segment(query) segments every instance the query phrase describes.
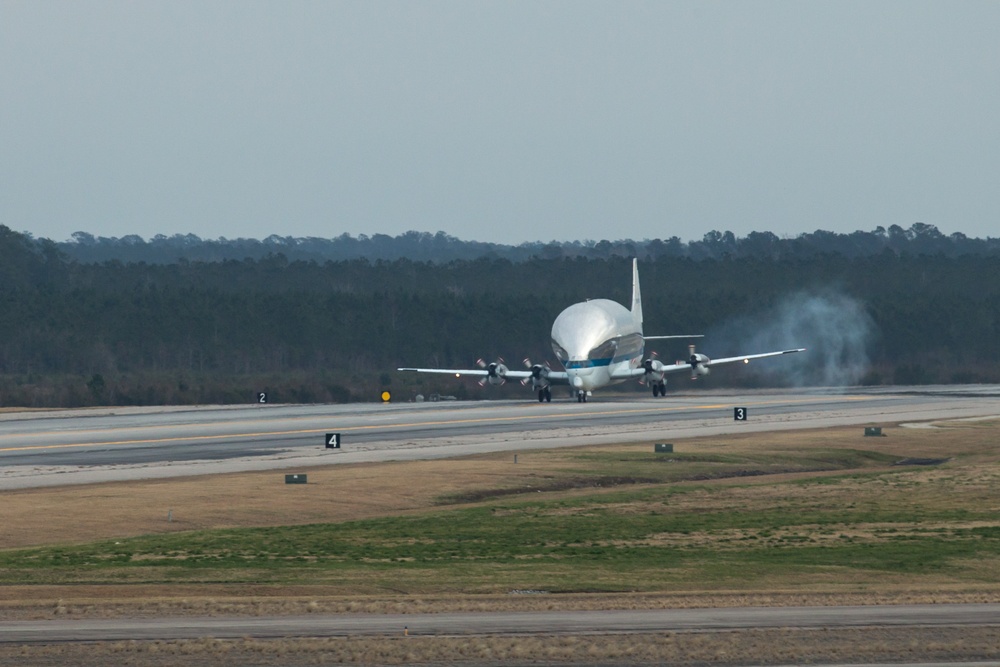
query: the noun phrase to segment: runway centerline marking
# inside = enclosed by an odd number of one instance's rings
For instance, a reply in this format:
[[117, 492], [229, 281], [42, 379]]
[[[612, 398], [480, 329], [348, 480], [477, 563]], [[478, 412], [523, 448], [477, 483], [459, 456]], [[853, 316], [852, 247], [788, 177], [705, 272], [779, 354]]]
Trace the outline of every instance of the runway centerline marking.
[[[0, 452], [19, 452], [71, 448], [123, 446], [128, 445], [159, 444], [173, 442], [197, 442], [256, 437], [300, 435], [326, 433], [335, 428], [340, 432], [355, 432], [387, 428], [385, 424], [336, 427], [332, 426], [319, 429], [307, 429], [207, 435], [178, 436], [83, 443], [70, 443], [0, 448]], [[398, 429], [478, 423], [495, 423], [560, 418], [570, 419], [582, 415], [593, 417], [661, 412], [675, 412], [685, 410], [710, 410], [732, 407], [733, 403], [717, 404], [612, 410], [581, 413], [527, 415], [488, 417], [403, 423], [393, 426]], [[755, 407], [776, 404], [793, 404], [827, 402], [831, 397], [817, 397], [797, 399], [753, 402], [743, 401], [744, 406]], [[839, 396], [837, 400], [865, 401], [883, 397], [849, 396]], [[41, 437], [52, 433], [37, 433], [24, 436]], [[170, 428], [168, 425], [148, 428]]]

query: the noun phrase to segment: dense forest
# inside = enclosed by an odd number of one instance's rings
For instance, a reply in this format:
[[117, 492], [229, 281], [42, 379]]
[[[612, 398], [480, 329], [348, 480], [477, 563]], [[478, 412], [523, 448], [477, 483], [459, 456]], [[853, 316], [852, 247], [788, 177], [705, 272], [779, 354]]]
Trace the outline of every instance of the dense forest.
[[[443, 235], [403, 235], [397, 256], [333, 259], [320, 253], [306, 257], [261, 241], [261, 252], [225, 257], [211, 256], [226, 244], [191, 240], [184, 253], [157, 241], [125, 243], [123, 247], [160, 247], [159, 256], [110, 252], [121, 240], [83, 238], [61, 244], [0, 228], [0, 406], [47, 406], [222, 403], [249, 402], [261, 390], [280, 402], [376, 400], [380, 389], [390, 389], [399, 400], [434, 392], [465, 396], [531, 396], [516, 381], [498, 389], [444, 376], [403, 375], [393, 370], [401, 365], [469, 367], [479, 357], [554, 361], [548, 341], [552, 320], [565, 306], [588, 297], [629, 301], [631, 255], [639, 256], [647, 334], [705, 333], [698, 349], [713, 357], [803, 345], [809, 353], [716, 372], [699, 386], [1000, 382], [1000, 249], [996, 241], [942, 235], [927, 225], [842, 235], [820, 232], [787, 240], [762, 232], [743, 238], [714, 232], [696, 243], [657, 241], [542, 245], [525, 257], [505, 255], [510, 246], [469, 245]], [[420, 238], [452, 246], [452, 254], [403, 256], [407, 244]], [[684, 341], [666, 341], [655, 347], [666, 360], [684, 355]], [[687, 378], [671, 378], [672, 387], [689, 387]], [[99, 247], [108, 255], [88, 255], [82, 251]], [[624, 391], [645, 390], [630, 382]]]

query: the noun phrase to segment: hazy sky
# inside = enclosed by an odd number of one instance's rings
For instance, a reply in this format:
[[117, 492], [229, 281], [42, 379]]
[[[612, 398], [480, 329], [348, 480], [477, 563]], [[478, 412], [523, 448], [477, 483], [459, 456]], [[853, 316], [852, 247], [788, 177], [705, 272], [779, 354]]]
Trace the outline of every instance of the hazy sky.
[[846, 232], [922, 222], [980, 237], [1000, 234], [1000, 1], [587, 2], [333, 2], [0, 0], [0, 225], [62, 241], [78, 230], [106, 236], [194, 233], [204, 237], [320, 236], [443, 231], [461, 238], [501, 242], [666, 238], [699, 239], [711, 229], [791, 235], [818, 229]]

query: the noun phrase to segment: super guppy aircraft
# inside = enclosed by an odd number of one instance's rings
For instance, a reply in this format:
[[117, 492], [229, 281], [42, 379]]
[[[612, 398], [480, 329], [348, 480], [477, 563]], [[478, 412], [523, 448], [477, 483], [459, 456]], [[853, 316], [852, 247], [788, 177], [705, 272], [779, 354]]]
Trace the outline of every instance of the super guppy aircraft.
[[593, 390], [632, 379], [639, 379], [652, 387], [653, 396], [664, 396], [666, 391], [666, 374], [690, 370], [692, 379], [708, 374], [711, 366], [802, 352], [804, 348], [737, 356], [714, 360], [695, 351], [694, 345], [689, 345], [689, 359], [667, 365], [654, 358], [644, 358], [645, 341], [676, 338], [696, 338], [702, 335], [644, 336], [643, 321], [637, 261], [633, 258], [633, 286], [631, 310], [612, 300], [596, 299], [574, 304], [562, 311], [554, 321], [551, 332], [553, 350], [565, 370], [559, 371], [524, 360], [527, 371], [511, 370], [501, 361], [487, 364], [480, 359], [478, 369], [399, 368], [400, 371], [476, 376], [480, 377], [480, 383], [502, 384], [508, 379], [518, 379], [524, 384], [530, 382], [541, 403], [551, 401], [551, 386], [568, 384], [575, 391], [578, 402], [585, 402]]

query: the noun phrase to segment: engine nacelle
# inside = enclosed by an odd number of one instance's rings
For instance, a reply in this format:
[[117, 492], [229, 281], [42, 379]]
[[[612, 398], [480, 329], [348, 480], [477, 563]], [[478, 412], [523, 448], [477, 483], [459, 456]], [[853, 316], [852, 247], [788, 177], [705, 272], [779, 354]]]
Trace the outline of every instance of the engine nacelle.
[[488, 365], [487, 370], [488, 373], [487, 377], [490, 384], [495, 385], [500, 385], [504, 383], [508, 368], [502, 363], [495, 362]]
[[698, 376], [706, 376], [709, 374], [710, 370], [707, 365], [711, 363], [711, 359], [705, 355], [698, 353], [692, 353], [688, 361], [691, 367], [691, 374], [692, 380]]
[[549, 368], [540, 364], [535, 364], [530, 367], [531, 373], [531, 380], [532, 388], [537, 391], [549, 387], [550, 385], [548, 378], [550, 370]]
[[656, 359], [646, 359], [643, 364], [645, 369], [645, 375], [644, 380], [649, 383], [659, 382], [663, 380], [665, 374], [663, 371], [663, 363]]

